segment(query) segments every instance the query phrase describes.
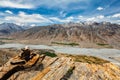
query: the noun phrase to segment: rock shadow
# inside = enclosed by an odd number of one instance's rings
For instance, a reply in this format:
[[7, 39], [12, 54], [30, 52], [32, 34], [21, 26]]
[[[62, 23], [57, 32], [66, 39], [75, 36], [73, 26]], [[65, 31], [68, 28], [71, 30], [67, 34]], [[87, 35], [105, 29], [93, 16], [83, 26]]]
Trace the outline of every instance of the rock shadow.
[[74, 67], [71, 67], [67, 72], [60, 80], [68, 80], [73, 73], [74, 69], [75, 69], [75, 65]]
[[9, 71], [3, 76], [2, 77], [0, 80], [6, 80], [15, 73], [19, 71], [24, 70], [24, 67], [22, 66], [17, 66], [15, 67]]

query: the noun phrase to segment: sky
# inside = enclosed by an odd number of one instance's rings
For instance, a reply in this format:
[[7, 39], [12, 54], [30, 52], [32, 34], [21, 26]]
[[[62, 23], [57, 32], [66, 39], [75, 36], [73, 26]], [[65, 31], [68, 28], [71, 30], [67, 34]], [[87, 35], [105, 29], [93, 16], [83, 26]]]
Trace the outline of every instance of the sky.
[[4, 23], [5, 22], [10, 23], [14, 23], [20, 25], [38, 26], [41, 25], [57, 24], [61, 23], [76, 22], [76, 23], [81, 22], [87, 22], [85, 21], [92, 22], [100, 22], [104, 21], [114, 23], [120, 24], [120, 0], [0, 0], [0, 23]]

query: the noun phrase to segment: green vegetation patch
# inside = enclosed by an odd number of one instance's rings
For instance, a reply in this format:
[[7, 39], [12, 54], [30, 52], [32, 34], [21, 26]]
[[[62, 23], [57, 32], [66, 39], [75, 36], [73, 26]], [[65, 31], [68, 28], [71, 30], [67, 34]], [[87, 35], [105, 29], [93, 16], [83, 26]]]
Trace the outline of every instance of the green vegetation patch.
[[50, 52], [45, 52], [40, 54], [43, 54], [50, 57], [56, 57], [58, 56], [54, 53]]
[[105, 46], [110, 44], [98, 43], [97, 44], [97, 45], [101, 46]]
[[100, 43], [96, 43], [97, 45], [102, 46], [106, 48], [113, 48], [113, 46], [108, 44]]
[[11, 38], [0, 38], [0, 40], [14, 40]]
[[55, 42], [50, 42], [53, 44], [65, 45], [76, 46], [80, 45], [77, 43], [67, 43]]
[[80, 55], [67, 55], [65, 56], [70, 57], [76, 62], [80, 62], [92, 64], [98, 64], [109, 63], [109, 61], [101, 59], [101, 58], [96, 57], [92, 56]]
[[57, 57], [57, 55], [54, 50], [50, 49], [33, 49], [32, 52], [38, 54], [47, 56], [52, 57]]
[[0, 45], [5, 44], [5, 43], [6, 42], [0, 41]]
[[48, 52], [44, 52], [46, 53], [42, 53], [45, 54], [47, 56], [54, 57], [58, 56], [54, 53]]

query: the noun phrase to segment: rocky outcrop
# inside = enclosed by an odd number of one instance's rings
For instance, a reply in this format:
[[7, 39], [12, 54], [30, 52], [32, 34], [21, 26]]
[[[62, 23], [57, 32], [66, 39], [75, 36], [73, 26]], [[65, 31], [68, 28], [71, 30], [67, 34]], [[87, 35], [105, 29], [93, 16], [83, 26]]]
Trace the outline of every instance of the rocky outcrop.
[[[34, 57], [27, 62], [24, 60], [20, 59], [20, 57], [18, 56], [15, 57], [10, 59], [9, 61], [0, 68], [0, 79], [2, 80], [6, 80], [15, 73], [19, 71], [24, 70], [33, 66], [34, 66], [34, 63], [35, 65], [39, 58], [39, 56], [37, 53]], [[14, 64], [13, 65], [13, 63], [14, 63]]]
[[[120, 80], [120, 68], [117, 66], [107, 61], [104, 62], [100, 64], [98, 63], [93, 63], [95, 62], [90, 63], [79, 61], [80, 62], [75, 61], [72, 57], [67, 56], [63, 56], [51, 57], [45, 56], [47, 57], [41, 58], [43, 59], [39, 58], [39, 59], [34, 66], [28, 67], [24, 69], [22, 69], [19, 67], [16, 68], [21, 70], [15, 72], [15, 73], [10, 76], [8, 80]], [[0, 76], [2, 75], [3, 77], [3, 71], [5, 71], [8, 69], [1, 70], [7, 66], [5, 65], [1, 67], [0, 68]], [[35, 63], [33, 62], [26, 64], [28, 65], [32, 63]], [[9, 64], [7, 63], [6, 63], [7, 65]], [[8, 66], [11, 67], [11, 65]], [[40, 56], [42, 56], [41, 54]]]

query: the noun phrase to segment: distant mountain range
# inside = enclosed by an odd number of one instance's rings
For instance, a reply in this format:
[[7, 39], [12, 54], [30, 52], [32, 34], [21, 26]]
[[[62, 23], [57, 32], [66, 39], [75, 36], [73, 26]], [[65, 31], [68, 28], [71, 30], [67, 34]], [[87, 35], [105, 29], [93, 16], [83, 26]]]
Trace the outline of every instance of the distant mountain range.
[[22, 31], [26, 29], [22, 26], [17, 25], [13, 23], [3, 23], [1, 24], [0, 25], [0, 36], [12, 34], [11, 33]]
[[101, 43], [115, 45], [119, 45], [120, 48], [119, 42], [120, 44], [120, 25], [116, 24], [112, 24], [108, 22], [96, 23], [97, 22], [91, 23], [85, 22], [87, 23], [72, 23], [60, 24], [56, 24], [48, 26], [34, 27], [18, 33], [16, 33], [12, 35], [14, 38], [21, 39], [33, 39], [33, 40], [35, 39], [53, 41], [67, 41], [78, 42], [83, 41], [90, 42]]
[[30, 40], [37, 40], [41, 41], [42, 40], [46, 40], [48, 42], [77, 42], [77, 43], [81, 42], [98, 43], [100, 45], [108, 44], [113, 46], [113, 45], [117, 46], [116, 45], [120, 48], [120, 25], [118, 24], [114, 24], [107, 22], [103, 22], [99, 23], [95, 22], [87, 22], [81, 23], [83, 22], [78, 23], [74, 23], [70, 22], [70, 23], [61, 24], [57, 24], [46, 26], [41, 26], [35, 27], [29, 28], [31, 27], [25, 27], [17, 25], [13, 23], [4, 23], [0, 24], [0, 36], [9, 35], [14, 38], [16, 39], [25, 40], [23, 39]]

